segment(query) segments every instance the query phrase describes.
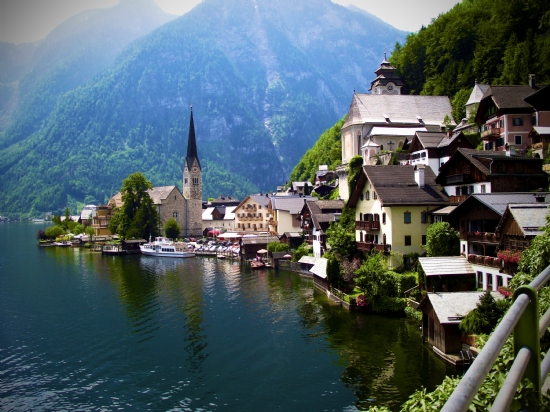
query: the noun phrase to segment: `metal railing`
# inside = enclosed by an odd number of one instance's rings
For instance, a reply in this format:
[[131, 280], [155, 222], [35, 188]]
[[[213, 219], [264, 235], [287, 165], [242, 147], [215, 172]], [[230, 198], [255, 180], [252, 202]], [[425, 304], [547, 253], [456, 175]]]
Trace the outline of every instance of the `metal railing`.
[[458, 412], [467, 410], [491, 369], [509, 336], [513, 333], [515, 359], [501, 388], [491, 408], [491, 412], [508, 411], [513, 400], [518, 386], [522, 380], [526, 378], [530, 380], [540, 401], [542, 384], [550, 371], [550, 351], [541, 362], [540, 357], [540, 340], [550, 323], [550, 309], [543, 315], [539, 322], [538, 292], [550, 279], [550, 265], [544, 271], [540, 274], [528, 285], [519, 287], [514, 294], [514, 302], [487, 342], [442, 409], [441, 412]]

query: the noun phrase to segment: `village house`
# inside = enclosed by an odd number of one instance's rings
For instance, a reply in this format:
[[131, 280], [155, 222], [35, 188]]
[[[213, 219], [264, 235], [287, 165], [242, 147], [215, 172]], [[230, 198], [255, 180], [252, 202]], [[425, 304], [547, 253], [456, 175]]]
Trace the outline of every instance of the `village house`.
[[450, 198], [451, 203], [459, 203], [465, 200], [467, 196], [476, 193], [517, 192], [526, 192], [548, 187], [547, 176], [542, 170], [542, 160], [527, 156], [516, 155], [513, 149], [499, 152], [489, 151], [480, 151], [463, 148], [458, 148], [451, 158], [442, 167], [436, 179], [437, 183], [444, 187], [445, 191]]
[[527, 138], [532, 140], [533, 157], [544, 158], [547, 153], [550, 140], [550, 85], [549, 85], [542, 88], [525, 98], [526, 102], [533, 106], [535, 113], [534, 119], [535, 123]]
[[207, 208], [203, 211], [202, 218], [202, 231], [203, 233], [208, 229], [218, 230], [220, 233], [228, 231], [233, 231], [234, 229], [235, 216], [233, 212], [236, 206], [212, 206]]
[[306, 242], [312, 245], [313, 249], [314, 257], [320, 258], [327, 250], [327, 238], [326, 231], [329, 227], [331, 222], [335, 222], [341, 214], [344, 204], [343, 200], [317, 200], [305, 200], [302, 204], [302, 208], [299, 215], [301, 229], [304, 233], [304, 238]]
[[401, 95], [400, 88], [401, 82], [395, 73], [395, 69], [384, 59], [381, 66], [377, 71], [377, 77], [370, 86], [374, 94], [364, 94], [354, 93], [348, 112], [346, 121], [342, 127], [342, 164], [336, 169], [339, 179], [340, 197], [345, 200], [349, 198], [347, 183], [347, 163], [355, 156], [362, 156], [364, 164], [372, 164], [382, 152], [402, 149], [414, 136], [416, 132], [439, 132], [449, 126], [455, 125], [452, 116], [452, 110], [449, 98], [445, 96], [435, 96]]
[[112, 216], [113, 207], [109, 205], [99, 205], [94, 208], [92, 212], [92, 225], [91, 225], [94, 230], [94, 236], [110, 236], [109, 224]]
[[431, 167], [432, 171], [437, 175], [442, 167], [451, 157], [459, 147], [463, 148], [476, 149], [471, 142], [462, 132], [454, 133], [449, 131], [447, 132], [416, 132], [409, 145], [408, 151], [409, 153], [409, 160], [404, 164], [416, 165], [423, 164]]
[[303, 207], [305, 200], [317, 201], [317, 198], [308, 196], [286, 196], [282, 197], [272, 196], [268, 204], [268, 212], [270, 216], [269, 222], [269, 232], [280, 235], [286, 232], [301, 232], [301, 222], [300, 213]]
[[406, 265], [408, 261], [407, 255], [412, 253], [423, 255], [424, 251], [421, 246], [426, 244], [426, 235], [430, 220], [430, 211], [441, 208], [448, 205], [448, 198], [442, 189], [435, 181], [435, 175], [431, 168], [427, 168], [423, 165], [413, 166], [363, 166], [354, 190], [348, 202], [348, 206], [356, 209], [356, 238], [357, 246], [360, 251], [369, 252], [374, 249], [386, 253], [392, 251], [404, 255]]
[[270, 200], [270, 196], [267, 194], [254, 194], [246, 197], [233, 211], [235, 217], [234, 226], [234, 230], [241, 233], [253, 233], [258, 232], [265, 233], [269, 233], [269, 221], [273, 218], [268, 212], [268, 207]]
[[[444, 293], [427, 293], [420, 303], [418, 309], [422, 311], [422, 334], [423, 338], [432, 348], [436, 354], [446, 361], [454, 365], [461, 364], [464, 358], [468, 358], [463, 349], [464, 343], [468, 348], [471, 342], [468, 336], [463, 336], [459, 328], [460, 321], [470, 312], [477, 307], [480, 299], [484, 292], [474, 292]], [[495, 300], [503, 299], [503, 295], [497, 292], [492, 292], [492, 295]]]
[[536, 193], [525, 192], [521, 193], [497, 193], [475, 194], [471, 195], [462, 203], [456, 206], [448, 216], [448, 220], [451, 226], [459, 230], [460, 238], [460, 253], [467, 257], [476, 274], [477, 288], [485, 290], [497, 290], [499, 286], [507, 286], [511, 276], [503, 271], [503, 265], [497, 256], [497, 250], [502, 249], [501, 242], [502, 233], [498, 228], [501, 224], [501, 220], [508, 206], [514, 204], [539, 204], [544, 203], [544, 208], [549, 205], [547, 197], [548, 192]]
[[504, 151], [509, 145], [514, 145], [518, 150], [525, 151], [532, 145], [530, 134], [533, 126], [550, 126], [550, 111], [537, 111], [529, 101], [538, 102], [539, 98], [534, 95], [544, 87], [535, 83], [535, 75], [530, 74], [528, 85], [496, 86], [490, 86], [482, 96], [476, 116], [476, 122], [482, 124], [482, 137], [485, 150]]
[[422, 289], [431, 292], [459, 292], [476, 290], [476, 273], [472, 266], [464, 256], [456, 256], [446, 257], [419, 257], [419, 264], [426, 278]]

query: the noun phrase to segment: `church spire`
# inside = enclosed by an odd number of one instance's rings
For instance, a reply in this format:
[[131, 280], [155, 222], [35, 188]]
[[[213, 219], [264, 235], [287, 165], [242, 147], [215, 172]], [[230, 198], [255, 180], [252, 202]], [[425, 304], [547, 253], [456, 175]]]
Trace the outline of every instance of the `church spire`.
[[190, 107], [190, 124], [189, 129], [188, 144], [186, 160], [189, 167], [192, 165], [195, 158], [200, 169], [200, 163], [198, 158], [198, 154], [197, 150], [195, 132], [193, 115], [192, 108], [192, 104]]

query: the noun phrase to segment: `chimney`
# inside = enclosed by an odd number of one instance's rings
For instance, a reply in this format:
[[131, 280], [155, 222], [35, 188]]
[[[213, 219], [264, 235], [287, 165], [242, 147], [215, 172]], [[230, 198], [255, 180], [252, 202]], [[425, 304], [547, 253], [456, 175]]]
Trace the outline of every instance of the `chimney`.
[[[546, 194], [540, 193], [535, 193], [534, 196], [537, 204], [538, 203], [545, 203], [545, 200]], [[538, 190], [541, 191], [541, 189]]]
[[533, 89], [535, 89], [535, 74], [529, 74], [529, 86]]
[[424, 174], [425, 170], [425, 166], [421, 164], [420, 165], [416, 165], [414, 169], [414, 174], [415, 180], [419, 187], [420, 188], [424, 188], [425, 184], [425, 178]]

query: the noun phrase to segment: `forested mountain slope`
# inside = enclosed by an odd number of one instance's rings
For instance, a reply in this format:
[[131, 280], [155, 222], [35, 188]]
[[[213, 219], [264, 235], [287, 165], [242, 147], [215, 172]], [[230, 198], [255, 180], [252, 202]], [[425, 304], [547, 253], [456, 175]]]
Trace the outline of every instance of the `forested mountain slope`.
[[[40, 128], [44, 119], [51, 113], [60, 97], [66, 92], [86, 83], [95, 75], [113, 63], [117, 55], [132, 41], [146, 34], [176, 17], [166, 13], [152, 0], [123, 0], [114, 7], [88, 10], [70, 18], [55, 28], [44, 40], [28, 44], [13, 45], [3, 44], [0, 50], [12, 51], [10, 55], [4, 56], [8, 60], [2, 64], [1, 87], [5, 89], [6, 95], [0, 102], [0, 130], [5, 130], [0, 136], [0, 149], [22, 140]], [[20, 62], [25, 54], [33, 46], [33, 54], [26, 61]], [[4, 75], [9, 72], [11, 76]]]
[[4, 147], [0, 152], [0, 212], [37, 212], [61, 209], [71, 199], [94, 198], [101, 203], [118, 191], [122, 180], [134, 171], [141, 171], [156, 186], [177, 184], [180, 188], [189, 119], [189, 104], [193, 105], [199, 155], [203, 169], [204, 196], [217, 196], [221, 193], [242, 197], [253, 191], [268, 190], [285, 181], [291, 168], [324, 130], [345, 114], [354, 88], [367, 90], [385, 49], [405, 38], [403, 33], [373, 17], [346, 9], [327, 0], [205, 0], [188, 13], [134, 42], [120, 54], [113, 65], [85, 85], [67, 92], [58, 101], [54, 112], [42, 122], [38, 131], [22, 139], [3, 138]]

